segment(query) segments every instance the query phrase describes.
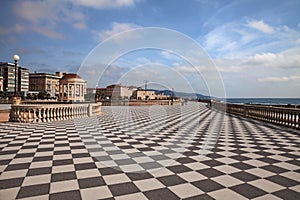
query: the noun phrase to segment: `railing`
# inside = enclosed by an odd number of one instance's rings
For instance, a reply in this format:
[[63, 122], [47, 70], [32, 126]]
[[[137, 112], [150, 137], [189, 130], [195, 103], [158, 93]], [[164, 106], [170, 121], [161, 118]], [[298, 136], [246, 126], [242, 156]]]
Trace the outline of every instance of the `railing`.
[[92, 103], [88, 104], [27, 104], [13, 105], [11, 106], [10, 119], [9, 121], [14, 122], [26, 122], [24, 123], [30, 122], [34, 123], [43, 122], [48, 122], [60, 120], [65, 120], [69, 119], [85, 117], [99, 115], [101, 111], [101, 103]]
[[[104, 100], [106, 101], [101, 101], [103, 107], [104, 106], [143, 106], [160, 105], [172, 105], [172, 101], [170, 100], [135, 100]], [[180, 101], [178, 100], [174, 100], [173, 103], [173, 105], [180, 103]]]
[[300, 109], [296, 108], [289, 108], [269, 106], [258, 105], [240, 104], [234, 104], [219, 102], [212, 101], [211, 106], [212, 104], [212, 107], [222, 111], [226, 111], [228, 113], [239, 115], [245, 117], [259, 120], [275, 124], [292, 128], [296, 129], [300, 129]]

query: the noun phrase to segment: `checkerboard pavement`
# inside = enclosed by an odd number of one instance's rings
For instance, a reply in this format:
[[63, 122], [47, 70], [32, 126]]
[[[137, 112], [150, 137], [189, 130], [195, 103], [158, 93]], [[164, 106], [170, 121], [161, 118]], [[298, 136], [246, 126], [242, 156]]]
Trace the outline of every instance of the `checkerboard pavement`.
[[299, 131], [266, 124], [260, 122], [222, 114], [211, 110], [201, 103], [190, 103], [184, 106], [116, 107], [102, 107], [103, 112], [100, 116], [73, 120], [34, 124], [0, 123], [0, 199], [156, 199], [300, 199], [300, 186]]

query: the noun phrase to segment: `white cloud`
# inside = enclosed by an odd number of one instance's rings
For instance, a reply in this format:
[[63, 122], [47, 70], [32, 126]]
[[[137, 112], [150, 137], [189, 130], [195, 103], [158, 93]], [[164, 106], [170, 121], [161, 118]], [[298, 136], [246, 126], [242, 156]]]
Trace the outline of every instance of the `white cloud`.
[[249, 27], [253, 28], [262, 32], [265, 33], [269, 34], [274, 33], [274, 28], [264, 22], [265, 21], [260, 20], [262, 21], [258, 21], [252, 20], [254, 21], [249, 21], [248, 24]]
[[253, 56], [249, 57], [247, 61], [244, 64], [251, 66], [251, 65], [260, 66], [270, 67], [279, 68], [300, 68], [300, 56], [299, 51], [300, 53], [300, 48], [295, 48], [292, 52], [291, 48], [290, 50], [275, 54], [276, 53], [266, 53], [256, 54]]
[[[38, 33], [47, 37], [57, 39], [62, 39], [66, 37], [63, 34], [56, 31], [58, 24], [62, 22], [72, 25], [75, 29], [85, 29], [86, 27], [85, 21], [86, 19], [83, 13], [80, 12], [77, 8], [68, 6], [66, 0], [58, 1], [60, 0], [47, 0], [39, 1], [30, 0], [26, 1], [18, 1], [14, 3], [13, 8], [13, 12], [22, 19], [24, 20], [23, 25], [22, 31], [32, 31]], [[19, 30], [11, 30], [11, 32], [16, 32]]]
[[[119, 33], [133, 29], [138, 28], [140, 28], [141, 27], [135, 24], [127, 23], [119, 23], [115, 22], [112, 24], [112, 28], [108, 30], [96, 31], [92, 31], [95, 36], [96, 40], [101, 41], [102, 41]], [[128, 39], [127, 37], [132, 37], [127, 34], [126, 34], [126, 38], [125, 38], [118, 36], [113, 39], [116, 41], [123, 41], [124, 39]]]
[[271, 77], [259, 78], [258, 81], [261, 82], [283, 82], [296, 81], [300, 80], [300, 76], [283, 76], [281, 77]]
[[[230, 22], [217, 27], [205, 35], [204, 38], [200, 38], [205, 48], [212, 57], [219, 58], [225, 58], [229, 59], [244, 58], [265, 52], [274, 52], [274, 53], [282, 51], [286, 49], [292, 48], [299, 44], [300, 32], [285, 25], [281, 25], [272, 27], [266, 24], [262, 21], [245, 21], [245, 19], [235, 21]], [[258, 27], [262, 30], [257, 31]], [[272, 33], [273, 34], [264, 34], [267, 33]]]
[[127, 7], [134, 6], [137, 1], [135, 0], [70, 0], [70, 2], [76, 5], [82, 6], [95, 8], [97, 9], [114, 8]]

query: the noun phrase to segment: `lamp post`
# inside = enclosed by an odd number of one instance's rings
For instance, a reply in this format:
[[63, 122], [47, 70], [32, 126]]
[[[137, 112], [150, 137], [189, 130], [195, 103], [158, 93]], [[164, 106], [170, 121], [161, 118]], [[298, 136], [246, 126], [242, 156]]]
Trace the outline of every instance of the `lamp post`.
[[18, 65], [17, 67], [18, 63], [18, 60], [21, 58], [17, 55], [13, 55], [13, 58], [15, 66], [15, 83], [14, 92], [14, 96], [17, 97], [18, 96], [17, 91], [17, 75]]

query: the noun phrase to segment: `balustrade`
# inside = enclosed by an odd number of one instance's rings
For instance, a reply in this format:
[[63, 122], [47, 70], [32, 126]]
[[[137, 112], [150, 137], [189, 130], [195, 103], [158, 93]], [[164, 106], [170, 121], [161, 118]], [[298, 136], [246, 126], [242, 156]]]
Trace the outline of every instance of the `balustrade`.
[[93, 103], [91, 104], [27, 104], [13, 105], [11, 106], [10, 119], [11, 122], [23, 122], [27, 123], [30, 122], [34, 123], [43, 122], [48, 122], [60, 120], [64, 120], [76, 118], [92, 116], [99, 115], [101, 111], [101, 103]]
[[270, 106], [259, 105], [241, 104], [233, 104], [229, 103], [219, 102], [212, 101], [211, 103], [212, 107], [218, 110], [225, 111], [228, 113], [238, 115], [245, 117], [263, 121], [292, 128], [296, 129], [300, 129], [300, 109], [294, 108], [290, 108]]

